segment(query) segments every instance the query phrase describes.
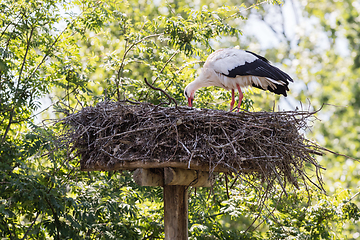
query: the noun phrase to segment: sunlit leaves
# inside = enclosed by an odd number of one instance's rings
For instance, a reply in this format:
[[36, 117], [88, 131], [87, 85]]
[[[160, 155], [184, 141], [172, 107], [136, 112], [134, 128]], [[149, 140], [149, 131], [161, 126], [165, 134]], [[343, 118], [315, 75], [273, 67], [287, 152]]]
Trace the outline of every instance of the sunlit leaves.
[[201, 43], [207, 48], [212, 48], [208, 41], [216, 36], [227, 35], [236, 35], [241, 32], [237, 29], [232, 27], [219, 17], [219, 14], [231, 14], [228, 9], [223, 8], [218, 11], [220, 12], [212, 11], [204, 8], [199, 11], [188, 9], [185, 10], [187, 14], [186, 19], [182, 16], [176, 16], [171, 18], [167, 18], [165, 28], [165, 33], [169, 35], [171, 39], [169, 43], [180, 50], [189, 55], [195, 53], [195, 49], [198, 47], [192, 45], [196, 43]]
[[[135, 186], [130, 173], [79, 172], [78, 160], [59, 144], [58, 134], [63, 130], [61, 125], [35, 126], [32, 122], [35, 111], [44, 103], [39, 101], [40, 97], [49, 94], [55, 114], [47, 117], [65, 116], [78, 107], [89, 106], [103, 100], [129, 99], [155, 103], [167, 103], [167, 98], [160, 92], [151, 90], [144, 82], [145, 77], [154, 85], [165, 90], [181, 104], [186, 105], [183, 88], [197, 76], [202, 65], [214, 47], [239, 45], [239, 23], [246, 19], [242, 17], [244, 8], [252, 4], [240, 4], [235, 1], [201, 1], [200, 5], [192, 1], [175, 1], [171, 3], [164, 1], [60, 1], [17, 1], [5, 0], [0, 3], [0, 170], [0, 236], [5, 238], [66, 239], [163, 239], [162, 189]], [[189, 208], [191, 213], [189, 217], [190, 239], [238, 239], [325, 238], [341, 232], [347, 222], [359, 220], [359, 209], [349, 191], [336, 194], [334, 198], [312, 193], [312, 207], [308, 205], [307, 193], [300, 191], [289, 194], [288, 198], [277, 198], [276, 191], [267, 204], [273, 209], [260, 211], [255, 191], [233, 191], [242, 186], [234, 186], [227, 199], [224, 183], [219, 180], [212, 190], [213, 196], [204, 188], [190, 193]], [[360, 92], [358, 86], [357, 62], [358, 36], [358, 6], [352, 2], [310, 1], [305, 10], [319, 18], [328, 38], [335, 39], [340, 27], [354, 52], [354, 62], [330, 50], [318, 49], [322, 42], [306, 33], [302, 34], [298, 45], [292, 49], [266, 52], [273, 61], [286, 63], [306, 86], [297, 92], [289, 87], [300, 101], [310, 97], [316, 107], [325, 102], [342, 107], [325, 106], [328, 119], [315, 131], [321, 131], [326, 146], [353, 156], [359, 156], [359, 114]], [[230, 93], [220, 88], [211, 87], [199, 90], [194, 103], [196, 107], [224, 109], [229, 107]], [[353, 186], [357, 184], [360, 169], [355, 162], [348, 160], [345, 165], [340, 165], [341, 157], [329, 159], [326, 167], [336, 166], [331, 175], [337, 181]], [[242, 107], [251, 111], [254, 98], [257, 108], [272, 110], [270, 96], [256, 91], [245, 95]], [[334, 12], [335, 22], [323, 12]], [[339, 14], [342, 4], [349, 6]], [[231, 36], [232, 42], [228, 42], [227, 36]], [[254, 220], [256, 224], [249, 228]]]
[[[291, 236], [297, 239], [306, 238], [310, 237], [312, 239], [327, 239], [334, 235], [341, 236], [343, 229], [345, 226], [344, 221], [358, 221], [360, 212], [358, 207], [348, 200], [350, 192], [343, 190], [331, 197], [320, 195], [316, 196], [315, 199], [307, 199], [303, 193], [291, 194], [288, 199], [281, 202], [274, 203], [275, 207], [280, 211], [272, 216], [277, 217], [276, 221], [280, 221], [281, 227], [272, 226], [268, 233], [272, 238], [281, 239]], [[311, 205], [309, 205], [309, 200], [312, 200]]]

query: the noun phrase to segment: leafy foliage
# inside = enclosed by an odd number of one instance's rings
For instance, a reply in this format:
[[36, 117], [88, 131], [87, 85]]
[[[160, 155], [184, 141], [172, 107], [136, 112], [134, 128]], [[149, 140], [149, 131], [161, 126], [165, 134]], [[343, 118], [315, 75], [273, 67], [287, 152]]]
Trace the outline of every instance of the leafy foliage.
[[[78, 160], [69, 154], [58, 137], [63, 130], [61, 126], [45, 121], [39, 123], [38, 118], [58, 118], [68, 114], [83, 106], [91, 105], [106, 99], [120, 100], [129, 99], [159, 103], [167, 100], [161, 93], [149, 90], [143, 81], [144, 77], [152, 80], [152, 84], [169, 92], [180, 104], [185, 104], [182, 90], [198, 73], [199, 68], [208, 55], [217, 45], [226, 46], [245, 45], [251, 42], [242, 36], [239, 27], [247, 23], [246, 18], [250, 13], [260, 15], [266, 24], [271, 6], [277, 10], [282, 7], [249, 1], [236, 8], [236, 1], [201, 1], [200, 5], [192, 1], [176, 1], [172, 3], [161, 1], [151, 4], [145, 1], [37, 0], [3, 0], [0, 4], [0, 220], [0, 237], [7, 239], [163, 239], [162, 188], [137, 187], [129, 173], [78, 172]], [[331, 156], [319, 159], [328, 169], [329, 174], [325, 176], [329, 183], [330, 196], [302, 189], [290, 192], [289, 196], [280, 195], [280, 191], [272, 192], [273, 197], [264, 208], [257, 203], [261, 195], [256, 190], [234, 185], [227, 198], [224, 178], [219, 178], [213, 190], [217, 194], [209, 196], [209, 189], [192, 190], [189, 205], [189, 234], [191, 239], [315, 239], [354, 238], [360, 230], [356, 223], [359, 219], [358, 194], [356, 189], [360, 168], [354, 161]], [[279, 48], [267, 52], [267, 58], [288, 66], [306, 86], [303, 90], [292, 94], [300, 100], [310, 99], [317, 108], [324, 102], [348, 107], [325, 106], [324, 122], [315, 127], [314, 136], [324, 146], [359, 158], [359, 121], [360, 95], [358, 75], [359, 56], [358, 43], [359, 28], [358, 7], [356, 1], [335, 2], [325, 1], [310, 1], [299, 8], [305, 15], [318, 19], [318, 24], [313, 24], [314, 31], [307, 31], [290, 39], [286, 33], [277, 32], [282, 42]], [[227, 109], [230, 94], [215, 87], [198, 91], [196, 107]], [[269, 95], [261, 95], [256, 90], [245, 94], [244, 109], [272, 109]], [[336, 48], [340, 32], [348, 42], [349, 56], [338, 54]], [[314, 39], [313, 32], [324, 32], [330, 47], [323, 49]], [[50, 111], [43, 105], [48, 97], [51, 101]]]

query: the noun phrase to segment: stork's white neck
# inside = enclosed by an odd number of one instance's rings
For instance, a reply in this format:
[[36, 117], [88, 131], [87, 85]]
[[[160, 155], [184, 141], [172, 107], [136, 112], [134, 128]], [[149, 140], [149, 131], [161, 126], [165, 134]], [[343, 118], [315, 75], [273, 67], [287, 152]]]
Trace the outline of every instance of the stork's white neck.
[[194, 80], [194, 81], [189, 84], [188, 85], [186, 88], [189, 94], [195, 93], [199, 88], [211, 86], [214, 85], [211, 82], [207, 81], [207, 79], [203, 77], [203, 74], [199, 74], [201, 75]]
[[194, 89], [196, 90], [200, 88], [205, 87], [212, 86], [212, 84], [205, 76], [204, 78], [204, 74], [202, 74], [196, 78], [191, 84], [193, 88]]

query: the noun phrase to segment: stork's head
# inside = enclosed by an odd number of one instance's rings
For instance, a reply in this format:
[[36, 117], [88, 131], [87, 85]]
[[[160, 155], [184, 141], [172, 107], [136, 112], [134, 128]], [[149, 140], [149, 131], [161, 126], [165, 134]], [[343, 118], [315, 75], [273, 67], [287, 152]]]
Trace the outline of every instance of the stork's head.
[[[184, 94], [187, 100], [188, 100], [188, 104], [191, 108], [194, 99], [196, 90], [197, 90], [202, 87], [205, 87], [213, 85], [211, 81], [209, 81], [209, 78], [204, 75], [204, 73], [201, 73], [195, 80], [187, 85], [184, 91]], [[204, 72], [204, 68], [203, 67], [203, 72]]]
[[191, 83], [188, 85], [187, 85], [184, 91], [184, 94], [188, 102], [188, 106], [191, 107], [192, 107], [193, 99], [194, 101], [195, 93], [196, 89], [193, 88], [193, 84]]

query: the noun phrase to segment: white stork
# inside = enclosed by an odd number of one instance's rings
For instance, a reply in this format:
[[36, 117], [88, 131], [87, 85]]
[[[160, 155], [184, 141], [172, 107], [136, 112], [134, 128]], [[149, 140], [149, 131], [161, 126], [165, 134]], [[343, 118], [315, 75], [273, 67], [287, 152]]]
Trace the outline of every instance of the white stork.
[[230, 111], [233, 109], [235, 101], [234, 96], [234, 90], [237, 89], [239, 93], [238, 112], [240, 108], [243, 96], [241, 89], [241, 87], [252, 86], [264, 90], [268, 90], [277, 94], [287, 96], [288, 87], [289, 81], [293, 82], [293, 79], [287, 74], [271, 64], [266, 58], [252, 52], [233, 48], [229, 48], [227, 49], [221, 49], [216, 51], [209, 56], [206, 61], [199, 76], [185, 88], [184, 93], [190, 107], [192, 107], [192, 103], [195, 95], [195, 91], [201, 87], [216, 86], [232, 91], [232, 98]]

